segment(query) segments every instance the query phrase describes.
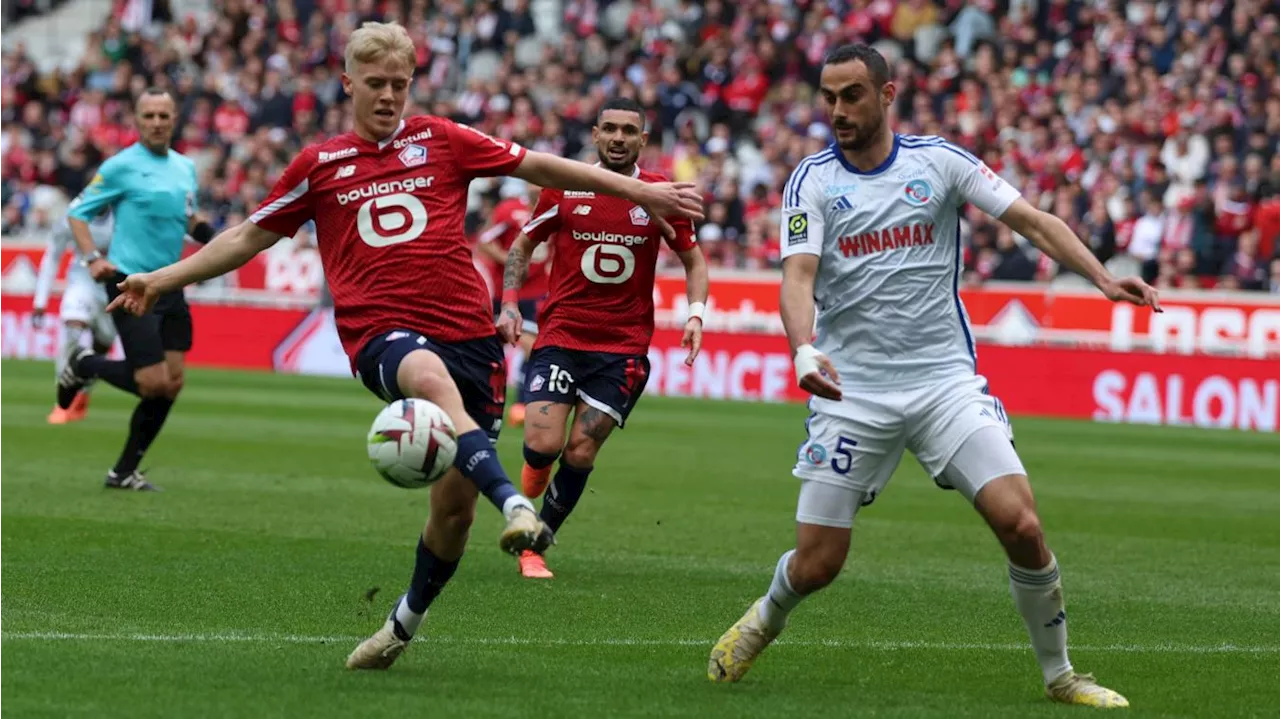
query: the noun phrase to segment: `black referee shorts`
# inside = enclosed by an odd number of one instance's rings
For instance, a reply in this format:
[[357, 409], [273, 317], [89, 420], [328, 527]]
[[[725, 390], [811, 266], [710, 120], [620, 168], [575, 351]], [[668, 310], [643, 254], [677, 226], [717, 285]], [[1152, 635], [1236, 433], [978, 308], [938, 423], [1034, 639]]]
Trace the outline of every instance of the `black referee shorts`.
[[[115, 311], [111, 314], [127, 360], [134, 369], [150, 366], [164, 362], [166, 351], [188, 352], [192, 348], [193, 334], [193, 324], [190, 310], [181, 289], [161, 296], [148, 314], [138, 317], [122, 309]], [[122, 273], [118, 273], [106, 282], [106, 289], [109, 300], [114, 300], [120, 293], [116, 285], [127, 277]]]

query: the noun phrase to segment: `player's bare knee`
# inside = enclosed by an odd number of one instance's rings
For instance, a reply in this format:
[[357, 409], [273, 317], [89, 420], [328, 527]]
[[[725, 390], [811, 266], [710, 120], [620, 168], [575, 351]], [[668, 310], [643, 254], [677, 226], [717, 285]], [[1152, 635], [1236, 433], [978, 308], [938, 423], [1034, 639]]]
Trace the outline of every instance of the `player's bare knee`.
[[593, 467], [600, 448], [599, 444], [590, 438], [579, 436], [572, 436], [563, 451], [562, 461], [574, 467], [583, 468]]
[[144, 398], [161, 398], [168, 397], [170, 386], [170, 379], [163, 365], [155, 365], [142, 368], [135, 372], [135, 381], [138, 387], [138, 394]]
[[1010, 549], [1021, 548], [1033, 549], [1040, 547], [1043, 543], [1043, 533], [1040, 520], [1035, 510], [1029, 507], [1024, 507], [1013, 512], [1001, 524], [996, 531], [1003, 545]]
[[531, 450], [540, 454], [554, 456], [559, 455], [564, 447], [565, 440], [563, 430], [558, 433], [553, 429], [537, 430], [526, 423], [524, 442]]

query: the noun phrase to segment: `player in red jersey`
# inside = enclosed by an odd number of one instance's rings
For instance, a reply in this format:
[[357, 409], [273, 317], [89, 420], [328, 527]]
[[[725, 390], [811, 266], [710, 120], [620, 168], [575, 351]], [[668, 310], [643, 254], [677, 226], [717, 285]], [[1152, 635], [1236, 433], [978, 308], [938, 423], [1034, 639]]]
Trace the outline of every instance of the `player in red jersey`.
[[[509, 250], [530, 218], [540, 188], [524, 186], [518, 189], [515, 195], [503, 199], [494, 209], [491, 224], [480, 234], [477, 251], [495, 269], [494, 316], [500, 312], [503, 267]], [[521, 426], [525, 420], [526, 386], [523, 378], [538, 330], [537, 320], [540, 303], [545, 299], [549, 286], [550, 251], [547, 244], [539, 244], [529, 258], [528, 277], [518, 293], [519, 308], [523, 321], [522, 331], [519, 344], [523, 354], [523, 361], [516, 382], [519, 392], [516, 403], [508, 409], [508, 419], [514, 426]]]
[[193, 256], [158, 271], [126, 277], [112, 308], [144, 313], [161, 294], [234, 270], [312, 218], [324, 269], [332, 293], [339, 337], [364, 385], [386, 402], [405, 397], [427, 398], [449, 413], [459, 433], [456, 467], [430, 488], [430, 516], [419, 540], [412, 581], [383, 626], [347, 657], [348, 668], [387, 668], [403, 652], [434, 600], [456, 569], [466, 543], [479, 491], [501, 509], [507, 520], [499, 545], [507, 552], [546, 547], [553, 539], [527, 499], [513, 488], [491, 446], [499, 431], [505, 396], [505, 372], [488, 293], [475, 267], [463, 230], [467, 188], [472, 178], [508, 174], [541, 186], [616, 194], [671, 216], [701, 217], [701, 198], [690, 185], [646, 183], [524, 148], [441, 118], [424, 116], [402, 119], [416, 57], [408, 32], [398, 24], [366, 23], [351, 35], [345, 50], [344, 89], [352, 98], [356, 130], [304, 149], [289, 166], [261, 207], [244, 223], [225, 231]]
[[[520, 336], [523, 314], [517, 301], [527, 266], [540, 247], [550, 243], [555, 257], [551, 272], [550, 297], [541, 310], [539, 334], [525, 374], [528, 400], [522, 479], [525, 495], [536, 498], [547, 488], [552, 464], [559, 456], [560, 466], [541, 507], [540, 518], [555, 532], [580, 499], [600, 448], [615, 427], [622, 427], [644, 389], [650, 368], [647, 354], [654, 329], [654, 280], [662, 233], [649, 211], [626, 199], [548, 189], [542, 192], [531, 219], [509, 252], [504, 279], [504, 298], [498, 329], [504, 340], [514, 343]], [[617, 174], [657, 184], [666, 178], [639, 169], [635, 162], [647, 139], [641, 105], [621, 97], [604, 103], [592, 132], [600, 165]], [[667, 240], [685, 266], [689, 312], [682, 343], [691, 349], [685, 363], [691, 366], [701, 347], [702, 316], [708, 294], [708, 272], [701, 250], [696, 246], [693, 225], [686, 219], [674, 219], [675, 236]], [[540, 549], [534, 546], [520, 554], [520, 570], [525, 577], [552, 578]], [[566, 440], [566, 421], [571, 410], [575, 416]]]

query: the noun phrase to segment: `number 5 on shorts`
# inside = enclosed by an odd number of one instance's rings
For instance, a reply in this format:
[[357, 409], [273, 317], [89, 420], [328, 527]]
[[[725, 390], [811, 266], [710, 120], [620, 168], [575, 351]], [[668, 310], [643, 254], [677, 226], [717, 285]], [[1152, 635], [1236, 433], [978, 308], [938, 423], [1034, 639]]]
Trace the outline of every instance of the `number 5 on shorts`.
[[843, 436], [839, 436], [830, 463], [831, 469], [838, 474], [845, 475], [850, 471], [853, 460], [853, 456], [850, 450], [858, 445], [857, 441]]

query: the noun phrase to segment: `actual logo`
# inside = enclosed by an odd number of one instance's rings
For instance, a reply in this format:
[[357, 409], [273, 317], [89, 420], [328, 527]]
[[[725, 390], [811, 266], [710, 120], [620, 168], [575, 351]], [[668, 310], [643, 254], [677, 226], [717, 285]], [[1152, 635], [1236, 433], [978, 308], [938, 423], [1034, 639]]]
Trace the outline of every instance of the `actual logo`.
[[650, 222], [650, 217], [646, 210], [642, 207], [636, 206], [631, 209], [629, 213], [630, 219], [633, 225], [642, 226], [648, 226]]
[[420, 166], [426, 163], [428, 155], [427, 150], [424, 146], [416, 144], [409, 144], [401, 150], [398, 156], [399, 160], [407, 167], [413, 167]]
[[904, 191], [904, 198], [909, 204], [919, 207], [926, 205], [931, 199], [933, 194], [933, 190], [928, 182], [922, 179], [916, 179], [905, 184]]

